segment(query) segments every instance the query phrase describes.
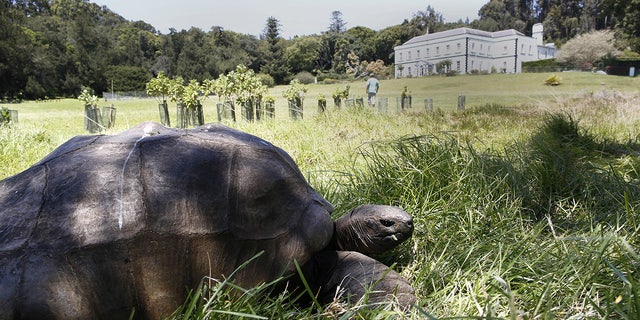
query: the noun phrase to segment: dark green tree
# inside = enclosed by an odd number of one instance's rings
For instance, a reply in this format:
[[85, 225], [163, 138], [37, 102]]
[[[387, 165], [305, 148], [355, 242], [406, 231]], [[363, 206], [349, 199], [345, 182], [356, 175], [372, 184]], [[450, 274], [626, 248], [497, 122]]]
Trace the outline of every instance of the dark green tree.
[[116, 92], [123, 91], [145, 91], [145, 85], [152, 77], [147, 68], [132, 66], [111, 66], [104, 72], [109, 86], [108, 91], [111, 92], [112, 90]]
[[343, 19], [342, 17], [343, 15], [341, 11], [333, 11], [331, 14], [331, 20], [330, 24], [328, 28], [328, 32], [333, 33], [342, 33], [346, 31], [346, 24], [347, 24]]
[[284, 40], [280, 36], [280, 22], [274, 17], [268, 17], [264, 31], [264, 42], [265, 40], [264, 53], [265, 61], [260, 70], [263, 73], [271, 75], [277, 84], [282, 84], [286, 83], [286, 79], [289, 75], [289, 71], [285, 62], [284, 64]]
[[0, 98], [18, 99], [22, 98], [21, 94], [27, 82], [27, 76], [24, 72], [24, 67], [29, 64], [29, 60], [26, 54], [31, 42], [28, 37], [23, 31], [19, 24], [25, 17], [10, 1], [2, 0], [0, 3], [0, 80]]
[[243, 65], [258, 69], [259, 43], [257, 39], [253, 36], [240, 34], [232, 31], [227, 31], [220, 27], [214, 27], [211, 31], [210, 46], [211, 46], [208, 63], [208, 68], [213, 78], [217, 78], [220, 75], [235, 70], [238, 65]]
[[187, 31], [182, 31], [184, 40], [182, 48], [176, 58], [176, 64], [175, 75], [183, 77], [185, 79], [194, 79], [198, 81], [202, 81], [212, 77], [209, 71], [206, 67], [209, 56], [209, 52], [205, 45], [207, 42], [207, 35], [199, 28], [192, 27]]
[[321, 43], [320, 37], [313, 35], [315, 36], [309, 36], [297, 37], [291, 40], [291, 44], [285, 49], [285, 60], [291, 72], [295, 74], [302, 71], [312, 72], [319, 67], [317, 62]]
[[491, 0], [490, 2], [481, 7], [478, 13], [481, 21], [484, 20], [488, 22], [476, 25], [480, 27], [488, 27], [492, 28], [485, 31], [495, 31], [509, 29], [514, 29], [527, 34], [531, 35], [530, 25], [532, 26], [533, 17], [531, 15], [532, 9], [528, 1], [512, 0]]
[[332, 64], [334, 72], [341, 74], [346, 72], [346, 69], [348, 60], [348, 56], [351, 51], [351, 45], [346, 37], [341, 37], [336, 43]]
[[614, 27], [619, 33], [618, 41], [624, 42], [624, 46], [630, 47], [632, 51], [640, 52], [640, 0], [600, 0], [596, 8], [597, 12], [597, 19], [596, 23], [598, 27], [607, 28]]
[[411, 32], [416, 35], [422, 35], [428, 33], [438, 32], [443, 30], [444, 23], [444, 19], [442, 14], [438, 12], [432, 7], [429, 4], [424, 11], [418, 11], [409, 22], [410, 26], [415, 29]]
[[345, 35], [349, 40], [351, 44], [351, 51], [358, 55], [361, 60], [374, 61], [376, 60], [376, 49], [375, 45], [376, 33], [375, 31], [369, 28], [361, 26], [357, 26], [347, 30]]

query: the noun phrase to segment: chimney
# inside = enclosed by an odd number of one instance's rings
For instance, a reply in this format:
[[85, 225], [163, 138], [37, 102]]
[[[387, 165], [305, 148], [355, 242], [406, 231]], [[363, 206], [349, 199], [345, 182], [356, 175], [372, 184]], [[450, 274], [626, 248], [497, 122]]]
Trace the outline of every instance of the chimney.
[[536, 38], [536, 44], [540, 46], [544, 45], [543, 44], [543, 24], [541, 23], [537, 23], [533, 25], [532, 30], [532, 36], [535, 40]]

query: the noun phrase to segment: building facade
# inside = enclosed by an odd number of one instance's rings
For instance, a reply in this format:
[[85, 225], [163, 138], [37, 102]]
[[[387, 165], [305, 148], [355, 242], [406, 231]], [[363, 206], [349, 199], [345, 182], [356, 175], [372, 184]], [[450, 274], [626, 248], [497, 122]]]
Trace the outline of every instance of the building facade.
[[494, 32], [488, 32], [464, 27], [415, 37], [401, 45], [394, 48], [395, 56], [395, 77], [418, 77], [433, 74], [452, 72], [466, 74], [475, 72], [502, 73], [520, 73], [522, 69], [522, 62], [533, 61], [555, 58], [556, 50], [553, 44], [543, 45], [543, 29], [542, 24], [537, 24], [533, 26], [532, 38], [512, 29]]

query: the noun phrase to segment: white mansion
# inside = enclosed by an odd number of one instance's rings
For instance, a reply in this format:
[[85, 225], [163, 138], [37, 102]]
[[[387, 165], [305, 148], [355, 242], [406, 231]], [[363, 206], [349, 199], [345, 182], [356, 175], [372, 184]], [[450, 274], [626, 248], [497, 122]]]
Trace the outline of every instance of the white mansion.
[[543, 45], [543, 29], [542, 24], [535, 24], [532, 29], [532, 38], [512, 29], [494, 32], [488, 32], [464, 27], [415, 37], [401, 45], [394, 48], [395, 54], [395, 77], [417, 77], [437, 73], [436, 64], [446, 61], [450, 62], [449, 71], [454, 71], [460, 74], [467, 74], [473, 71], [484, 72], [519, 73], [522, 69], [522, 62], [550, 59], [555, 57], [556, 49], [553, 44]]

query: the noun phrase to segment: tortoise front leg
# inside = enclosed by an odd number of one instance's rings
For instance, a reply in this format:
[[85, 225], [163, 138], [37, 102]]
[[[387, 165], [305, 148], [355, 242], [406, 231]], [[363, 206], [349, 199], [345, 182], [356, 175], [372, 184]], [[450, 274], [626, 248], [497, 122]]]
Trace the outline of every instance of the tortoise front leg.
[[357, 252], [349, 251], [324, 251], [317, 254], [307, 263], [301, 269], [313, 292], [317, 294], [317, 298], [320, 303], [326, 304], [337, 298], [345, 299], [351, 303], [355, 303], [361, 300], [368, 305], [395, 301], [406, 309], [416, 302], [414, 290], [408, 281], [385, 265], [369, 257]]

